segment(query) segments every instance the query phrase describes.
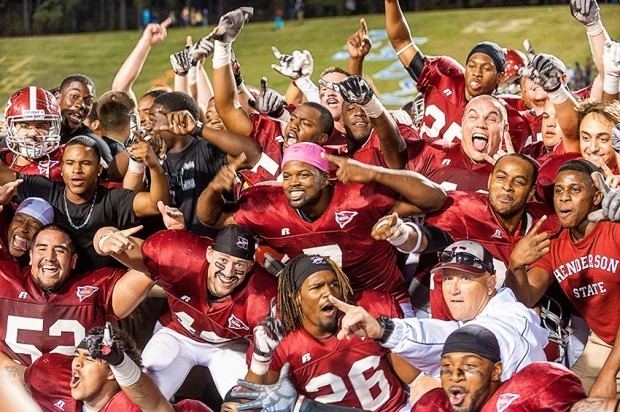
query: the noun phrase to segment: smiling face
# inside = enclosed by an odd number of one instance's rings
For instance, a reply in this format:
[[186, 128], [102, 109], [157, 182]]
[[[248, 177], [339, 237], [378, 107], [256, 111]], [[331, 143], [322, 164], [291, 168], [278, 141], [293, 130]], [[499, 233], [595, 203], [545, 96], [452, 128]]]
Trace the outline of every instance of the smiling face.
[[16, 213], [9, 226], [7, 235], [8, 241], [8, 250], [12, 257], [16, 258], [20, 258], [25, 255], [30, 249], [33, 236], [42, 226], [40, 222], [31, 216], [21, 213]]
[[501, 144], [502, 138], [508, 129], [505, 110], [497, 100], [490, 96], [481, 96], [471, 100], [466, 107], [462, 122], [462, 129], [463, 133], [462, 144], [463, 151], [467, 154], [470, 159], [475, 162], [484, 162], [483, 152], [492, 157], [498, 150]]
[[500, 74], [497, 70], [493, 59], [485, 53], [478, 52], [472, 54], [467, 61], [465, 72], [465, 83], [466, 95], [468, 100], [474, 97], [482, 95], [491, 95], [499, 83], [500, 79]]
[[369, 137], [372, 129], [370, 124], [370, 120], [361, 106], [357, 104], [353, 104], [348, 102], [344, 102], [342, 110], [342, 117], [344, 126], [348, 137], [354, 141], [356, 145], [362, 145]]
[[85, 83], [78, 81], [71, 81], [60, 91], [60, 95], [58, 100], [61, 110], [64, 126], [71, 131], [77, 129], [82, 123], [90, 111], [94, 103], [94, 91], [92, 87]]
[[31, 274], [36, 283], [45, 291], [52, 292], [60, 288], [71, 274], [71, 270], [75, 268], [75, 264], [77, 259], [77, 254], [73, 252], [73, 248], [70, 237], [65, 233], [51, 228], [40, 231], [34, 240], [30, 253]]
[[489, 202], [493, 210], [501, 217], [510, 217], [524, 210], [526, 202], [532, 198], [535, 190], [533, 178], [533, 165], [526, 160], [515, 156], [505, 156], [499, 159], [494, 167], [493, 171], [489, 178]]
[[207, 285], [210, 293], [217, 297], [224, 297], [230, 295], [234, 290], [238, 286], [243, 282], [253, 266], [254, 261], [238, 258], [215, 250], [211, 247], [207, 248], [207, 260], [209, 264], [207, 276]]
[[612, 171], [617, 165], [616, 157], [617, 153], [613, 149], [611, 138], [611, 133], [615, 125], [611, 120], [596, 112], [593, 112], [586, 115], [582, 120], [579, 127], [581, 153], [584, 158], [598, 165], [602, 160]]
[[320, 112], [316, 109], [310, 106], [302, 104], [291, 113], [289, 122], [287, 124], [284, 133], [285, 140], [283, 145], [284, 149], [296, 143], [303, 142], [309, 142], [321, 145], [327, 141], [328, 136], [322, 131], [320, 123]]
[[565, 228], [576, 229], [583, 234], [588, 223], [587, 215], [591, 212], [599, 205], [602, 199], [602, 195], [594, 186], [592, 181], [582, 172], [571, 170], [562, 170], [557, 176], [555, 181], [553, 202], [555, 211], [559, 219], [561, 226]]
[[319, 203], [323, 196], [323, 192], [327, 188], [329, 183], [326, 174], [321, 172], [319, 169], [307, 163], [299, 161], [287, 161], [283, 168], [283, 181], [282, 186], [286, 197], [291, 207], [296, 208], [307, 208], [311, 209]]
[[338, 325], [338, 310], [327, 300], [330, 295], [342, 300], [342, 292], [335, 273], [330, 270], [321, 270], [311, 275], [305, 279], [298, 292], [297, 299], [300, 306], [303, 317], [302, 324], [305, 330], [313, 336], [318, 337], [324, 337], [332, 335], [337, 331]]
[[454, 352], [445, 354], [441, 359], [440, 375], [442, 386], [448, 397], [450, 404], [455, 412], [475, 412], [480, 410], [484, 404], [491, 396], [499, 383], [502, 369], [500, 362], [494, 364], [489, 360], [472, 353]]
[[491, 275], [487, 272], [480, 274], [474, 274], [454, 269], [443, 269], [443, 277], [442, 290], [444, 299], [454, 319], [458, 321], [468, 321], [473, 319], [485, 308], [495, 291], [495, 285], [496, 277]]
[[[342, 119], [342, 107], [343, 99], [339, 92], [320, 85], [319, 90], [320, 103], [329, 110], [333, 117], [335, 123]], [[332, 83], [339, 83], [348, 77], [345, 74], [337, 72], [330, 72], [321, 77], [321, 80]]]

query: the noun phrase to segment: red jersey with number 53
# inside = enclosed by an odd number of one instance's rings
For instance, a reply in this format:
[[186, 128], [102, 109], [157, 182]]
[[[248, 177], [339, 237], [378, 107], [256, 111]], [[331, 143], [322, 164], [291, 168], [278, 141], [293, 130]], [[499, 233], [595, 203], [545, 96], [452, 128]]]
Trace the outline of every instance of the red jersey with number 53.
[[281, 184], [269, 183], [258, 185], [246, 191], [239, 201], [239, 207], [234, 216], [236, 223], [246, 227], [261, 237], [269, 246], [292, 257], [302, 253], [328, 256], [341, 266], [350, 279], [352, 288], [356, 291], [371, 289], [389, 292], [401, 302], [409, 301], [403, 275], [397, 267], [395, 250], [388, 242], [375, 240], [370, 236], [373, 225], [392, 208], [396, 200], [393, 193], [380, 185], [344, 184], [336, 181], [333, 185], [332, 198], [322, 215], [312, 223], [301, 218], [297, 211], [289, 205]]
[[58, 291], [47, 295], [32, 278], [29, 266], [19, 274], [8, 274], [0, 270], [0, 350], [23, 365], [29, 365], [43, 354], [52, 352], [72, 355], [76, 345], [78, 345], [91, 327], [104, 325], [106, 320], [115, 318], [112, 307], [112, 295], [115, 284], [124, 274], [126, 270], [104, 268], [82, 275], [70, 277]]
[[167, 230], [158, 232], [147, 239], [142, 247], [143, 256], [150, 273], [166, 291], [169, 309], [159, 320], [163, 325], [198, 342], [220, 343], [236, 339], [250, 337], [254, 328], [269, 314], [274, 306], [277, 288], [276, 279], [257, 265], [246, 277], [245, 281], [235, 289], [231, 295], [215, 303], [209, 302], [207, 275], [209, 264], [206, 258], [207, 249], [212, 243], [211, 239], [199, 236], [188, 231]]
[[[391, 352], [371, 339], [363, 340], [357, 337], [340, 340], [334, 335], [328, 338], [318, 339], [313, 337], [302, 328], [288, 334], [278, 346], [270, 366], [270, 370], [279, 371], [284, 363], [290, 362], [292, 380], [299, 393], [320, 402], [372, 411], [379, 410], [389, 412], [399, 411], [407, 401], [407, 394], [402, 383], [392, 368], [387, 358]], [[365, 308], [375, 317], [381, 316], [398, 317], [402, 316], [393, 298], [387, 294], [369, 290], [361, 292], [356, 304]]]

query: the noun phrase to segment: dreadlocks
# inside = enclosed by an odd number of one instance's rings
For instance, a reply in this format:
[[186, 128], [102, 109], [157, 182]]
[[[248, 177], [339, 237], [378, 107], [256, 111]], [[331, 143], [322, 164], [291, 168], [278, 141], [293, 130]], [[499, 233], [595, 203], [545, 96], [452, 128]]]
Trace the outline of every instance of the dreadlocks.
[[[291, 332], [302, 327], [303, 314], [298, 299], [300, 287], [296, 287], [295, 279], [297, 267], [301, 260], [308, 257], [302, 254], [295, 257], [288, 261], [284, 269], [280, 272], [278, 290], [278, 308], [287, 333]], [[335, 275], [342, 294], [341, 300], [349, 303], [353, 293], [347, 276], [337, 264], [329, 258], [324, 258]]]

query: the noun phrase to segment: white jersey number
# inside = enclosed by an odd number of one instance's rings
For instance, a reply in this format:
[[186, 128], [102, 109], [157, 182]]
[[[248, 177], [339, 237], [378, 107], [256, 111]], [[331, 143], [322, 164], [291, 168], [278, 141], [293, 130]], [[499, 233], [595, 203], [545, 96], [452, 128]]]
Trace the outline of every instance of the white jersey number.
[[[440, 132], [446, 124], [446, 118], [444, 113], [435, 105], [430, 105], [425, 107], [425, 116], [431, 116], [434, 120], [430, 127], [424, 124], [421, 126], [421, 134], [429, 138], [435, 138], [439, 137]], [[460, 125], [454, 122], [453, 122], [441, 137], [446, 141], [451, 142], [455, 139], [461, 139], [462, 133], [462, 129]]]
[[[30, 355], [33, 362], [41, 356], [42, 352], [33, 344], [29, 344], [17, 342], [17, 337], [20, 330], [38, 331], [42, 332], [44, 330], [43, 325], [43, 319], [8, 315], [7, 322], [5, 343], [10, 347], [13, 352]], [[50, 353], [59, 353], [67, 355], [73, 355], [76, 346], [82, 341], [85, 336], [85, 328], [76, 320], [58, 319], [49, 329], [48, 333], [50, 337], [61, 336], [63, 332], [69, 332], [74, 334], [74, 345], [61, 345], [54, 348]]]
[[[363, 410], [373, 411], [378, 409], [389, 400], [390, 392], [390, 386], [384, 374], [383, 370], [377, 370], [381, 360], [380, 356], [368, 356], [353, 363], [347, 376], [351, 386], [353, 389]], [[317, 392], [320, 388], [328, 386], [332, 389], [332, 393], [324, 395], [318, 396], [313, 400], [324, 403], [334, 403], [342, 401], [348, 392], [343, 378], [331, 372], [312, 378], [306, 385], [305, 390], [309, 393]], [[372, 396], [371, 389], [376, 386], [379, 388], [380, 392], [376, 397]], [[370, 372], [375, 371], [368, 379], [364, 376]]]

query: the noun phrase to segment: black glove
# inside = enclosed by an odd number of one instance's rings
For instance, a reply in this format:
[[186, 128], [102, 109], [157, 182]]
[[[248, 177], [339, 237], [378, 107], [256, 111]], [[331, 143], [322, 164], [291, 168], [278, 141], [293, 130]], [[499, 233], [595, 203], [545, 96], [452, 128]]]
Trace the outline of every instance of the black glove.
[[101, 359], [113, 366], [117, 366], [121, 364], [124, 358], [124, 352], [119, 348], [115, 338], [112, 333], [111, 323], [107, 322], [103, 332], [99, 334], [89, 335], [84, 339], [87, 341], [89, 354], [93, 359]]
[[177, 75], [182, 76], [186, 76], [192, 66], [192, 60], [189, 54], [189, 47], [185, 47], [184, 49], [178, 52], [174, 53], [170, 55], [170, 60], [173, 70]]
[[562, 77], [565, 73], [565, 70], [561, 61], [554, 56], [549, 54], [542, 53], [534, 56], [528, 66], [531, 70], [531, 76], [534, 81], [541, 85], [544, 90], [548, 92], [553, 92], [558, 90], [562, 85]]
[[262, 77], [258, 95], [256, 99], [249, 102], [250, 106], [257, 110], [260, 114], [266, 114], [272, 117], [278, 118], [283, 114], [285, 103], [283, 96], [274, 90], [267, 87], [267, 77]]
[[374, 92], [366, 81], [361, 76], [355, 75], [351, 76], [339, 83], [339, 91], [345, 101], [357, 104], [364, 105], [370, 101], [374, 94]]
[[270, 254], [266, 252], [265, 257], [264, 267], [268, 272], [276, 277], [280, 276], [280, 272], [284, 269], [285, 265], [283, 262], [275, 258]]

